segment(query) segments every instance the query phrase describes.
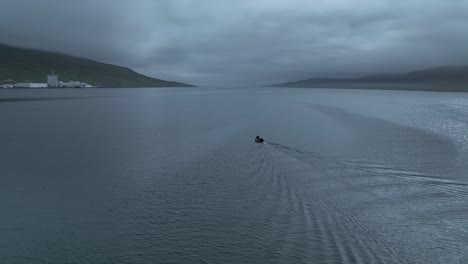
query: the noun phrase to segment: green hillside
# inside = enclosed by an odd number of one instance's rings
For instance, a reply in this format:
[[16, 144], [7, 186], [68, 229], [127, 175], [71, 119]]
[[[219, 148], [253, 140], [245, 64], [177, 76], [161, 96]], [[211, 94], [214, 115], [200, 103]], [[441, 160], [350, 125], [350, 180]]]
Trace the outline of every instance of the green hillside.
[[0, 83], [5, 82], [31, 82], [46, 82], [46, 76], [53, 69], [60, 76], [60, 80], [65, 81], [72, 80], [86, 82], [95, 86], [112, 87], [187, 87], [192, 85], [176, 82], [167, 81], [151, 78], [136, 72], [128, 68], [113, 65], [56, 53], [13, 47], [0, 44]]

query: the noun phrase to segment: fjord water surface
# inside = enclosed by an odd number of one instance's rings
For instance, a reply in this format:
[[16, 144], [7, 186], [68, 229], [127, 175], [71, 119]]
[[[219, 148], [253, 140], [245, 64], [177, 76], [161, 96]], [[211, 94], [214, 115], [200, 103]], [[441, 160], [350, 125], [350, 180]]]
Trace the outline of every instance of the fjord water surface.
[[[467, 161], [468, 95], [461, 93], [263, 88], [238, 89], [204, 88], [165, 89], [2, 90], [0, 94], [0, 163], [0, 263], [468, 263], [468, 190]], [[263, 135], [268, 144], [254, 144], [253, 137]]]

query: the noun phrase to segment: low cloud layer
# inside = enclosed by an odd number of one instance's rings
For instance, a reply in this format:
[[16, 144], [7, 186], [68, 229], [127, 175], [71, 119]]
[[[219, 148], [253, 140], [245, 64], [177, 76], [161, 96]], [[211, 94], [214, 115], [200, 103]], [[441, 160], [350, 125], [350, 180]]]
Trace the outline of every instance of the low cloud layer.
[[234, 1], [226, 0], [97, 0], [2, 0], [0, 7], [0, 42], [13, 45], [50, 50], [130, 67], [142, 73], [158, 78], [181, 81], [201, 85], [255, 85], [289, 81], [312, 77], [345, 77], [384, 72], [398, 72], [435, 66], [468, 63], [468, 0], [442, 0], [269, 0]]

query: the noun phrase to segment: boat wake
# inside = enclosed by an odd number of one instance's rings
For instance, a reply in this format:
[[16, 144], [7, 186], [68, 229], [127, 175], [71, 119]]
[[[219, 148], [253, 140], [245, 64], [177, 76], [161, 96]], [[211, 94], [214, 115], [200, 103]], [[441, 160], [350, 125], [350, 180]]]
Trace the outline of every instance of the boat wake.
[[[302, 198], [312, 195], [307, 192], [323, 193], [318, 198], [314, 194], [314, 201], [319, 200], [322, 205], [328, 204], [326, 211], [336, 216], [337, 211], [342, 221], [351, 221], [338, 223], [323, 219], [323, 225], [342, 226], [350, 225], [350, 228], [357, 229], [362, 228], [361, 233], [373, 233], [377, 228], [381, 231], [385, 229], [387, 240], [383, 241], [379, 235], [367, 239], [376, 239], [372, 243], [379, 244], [394, 252], [393, 260], [401, 263], [400, 255], [395, 252], [407, 250], [402, 247], [404, 243], [398, 245], [398, 240], [407, 239], [407, 244], [403, 247], [413, 247], [423, 239], [429, 239], [421, 234], [430, 230], [427, 236], [432, 239], [427, 247], [440, 247], [439, 253], [450, 252], [451, 259], [443, 259], [447, 263], [459, 263], [457, 259], [452, 258], [455, 251], [461, 259], [467, 257], [468, 247], [468, 213], [465, 209], [468, 205], [468, 183], [444, 178], [440, 175], [435, 175], [396, 168], [388, 164], [379, 164], [363, 160], [351, 160], [293, 147], [274, 142], [267, 142], [272, 149], [309, 167], [311, 177], [315, 177], [313, 185], [308, 189], [304, 185], [296, 187], [302, 190]], [[346, 229], [349, 237], [354, 231]], [[409, 262], [414, 263], [418, 262], [416, 257]], [[413, 238], [404, 238], [410, 234], [414, 234]], [[412, 252], [406, 252], [404, 256], [409, 256]], [[366, 212], [364, 215], [354, 210]], [[392, 238], [391, 233], [399, 235]], [[352, 223], [359, 223], [359, 228]], [[367, 243], [365, 247], [372, 248]], [[389, 220], [393, 218], [394, 222]]]

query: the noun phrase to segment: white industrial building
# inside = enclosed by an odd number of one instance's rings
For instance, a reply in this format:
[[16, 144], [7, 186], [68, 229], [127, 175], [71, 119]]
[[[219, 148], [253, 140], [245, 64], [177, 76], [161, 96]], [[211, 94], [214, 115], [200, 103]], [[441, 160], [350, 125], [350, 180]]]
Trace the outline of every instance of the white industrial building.
[[67, 88], [73, 88], [80, 87], [80, 82], [70, 81], [66, 82], [60, 81], [59, 84], [60, 82], [60, 87]]
[[84, 82], [75, 81], [71, 81], [65, 82], [61, 81], [59, 82], [60, 86], [60, 87], [67, 88], [88, 88], [93, 87], [93, 86], [89, 84]]
[[47, 83], [17, 83], [13, 85], [15, 86], [13, 87], [18, 88], [46, 88], [48, 87]]
[[47, 76], [47, 83], [48, 87], [52, 87], [57, 88], [55, 87], [60, 87], [59, 76], [54, 73], [54, 71], [52, 71], [52, 74]]
[[[47, 87], [56, 88], [60, 88], [58, 87], [67, 88], [88, 88], [93, 87], [93, 86], [85, 82], [74, 81], [62, 82], [64, 81], [59, 81], [59, 75], [56, 75], [54, 71], [49, 75], [47, 75], [47, 83], [29, 83], [25, 82], [13, 84], [0, 84], [0, 88], [49, 88]], [[11, 79], [9, 80], [4, 80], [7, 81], [11, 81]]]

